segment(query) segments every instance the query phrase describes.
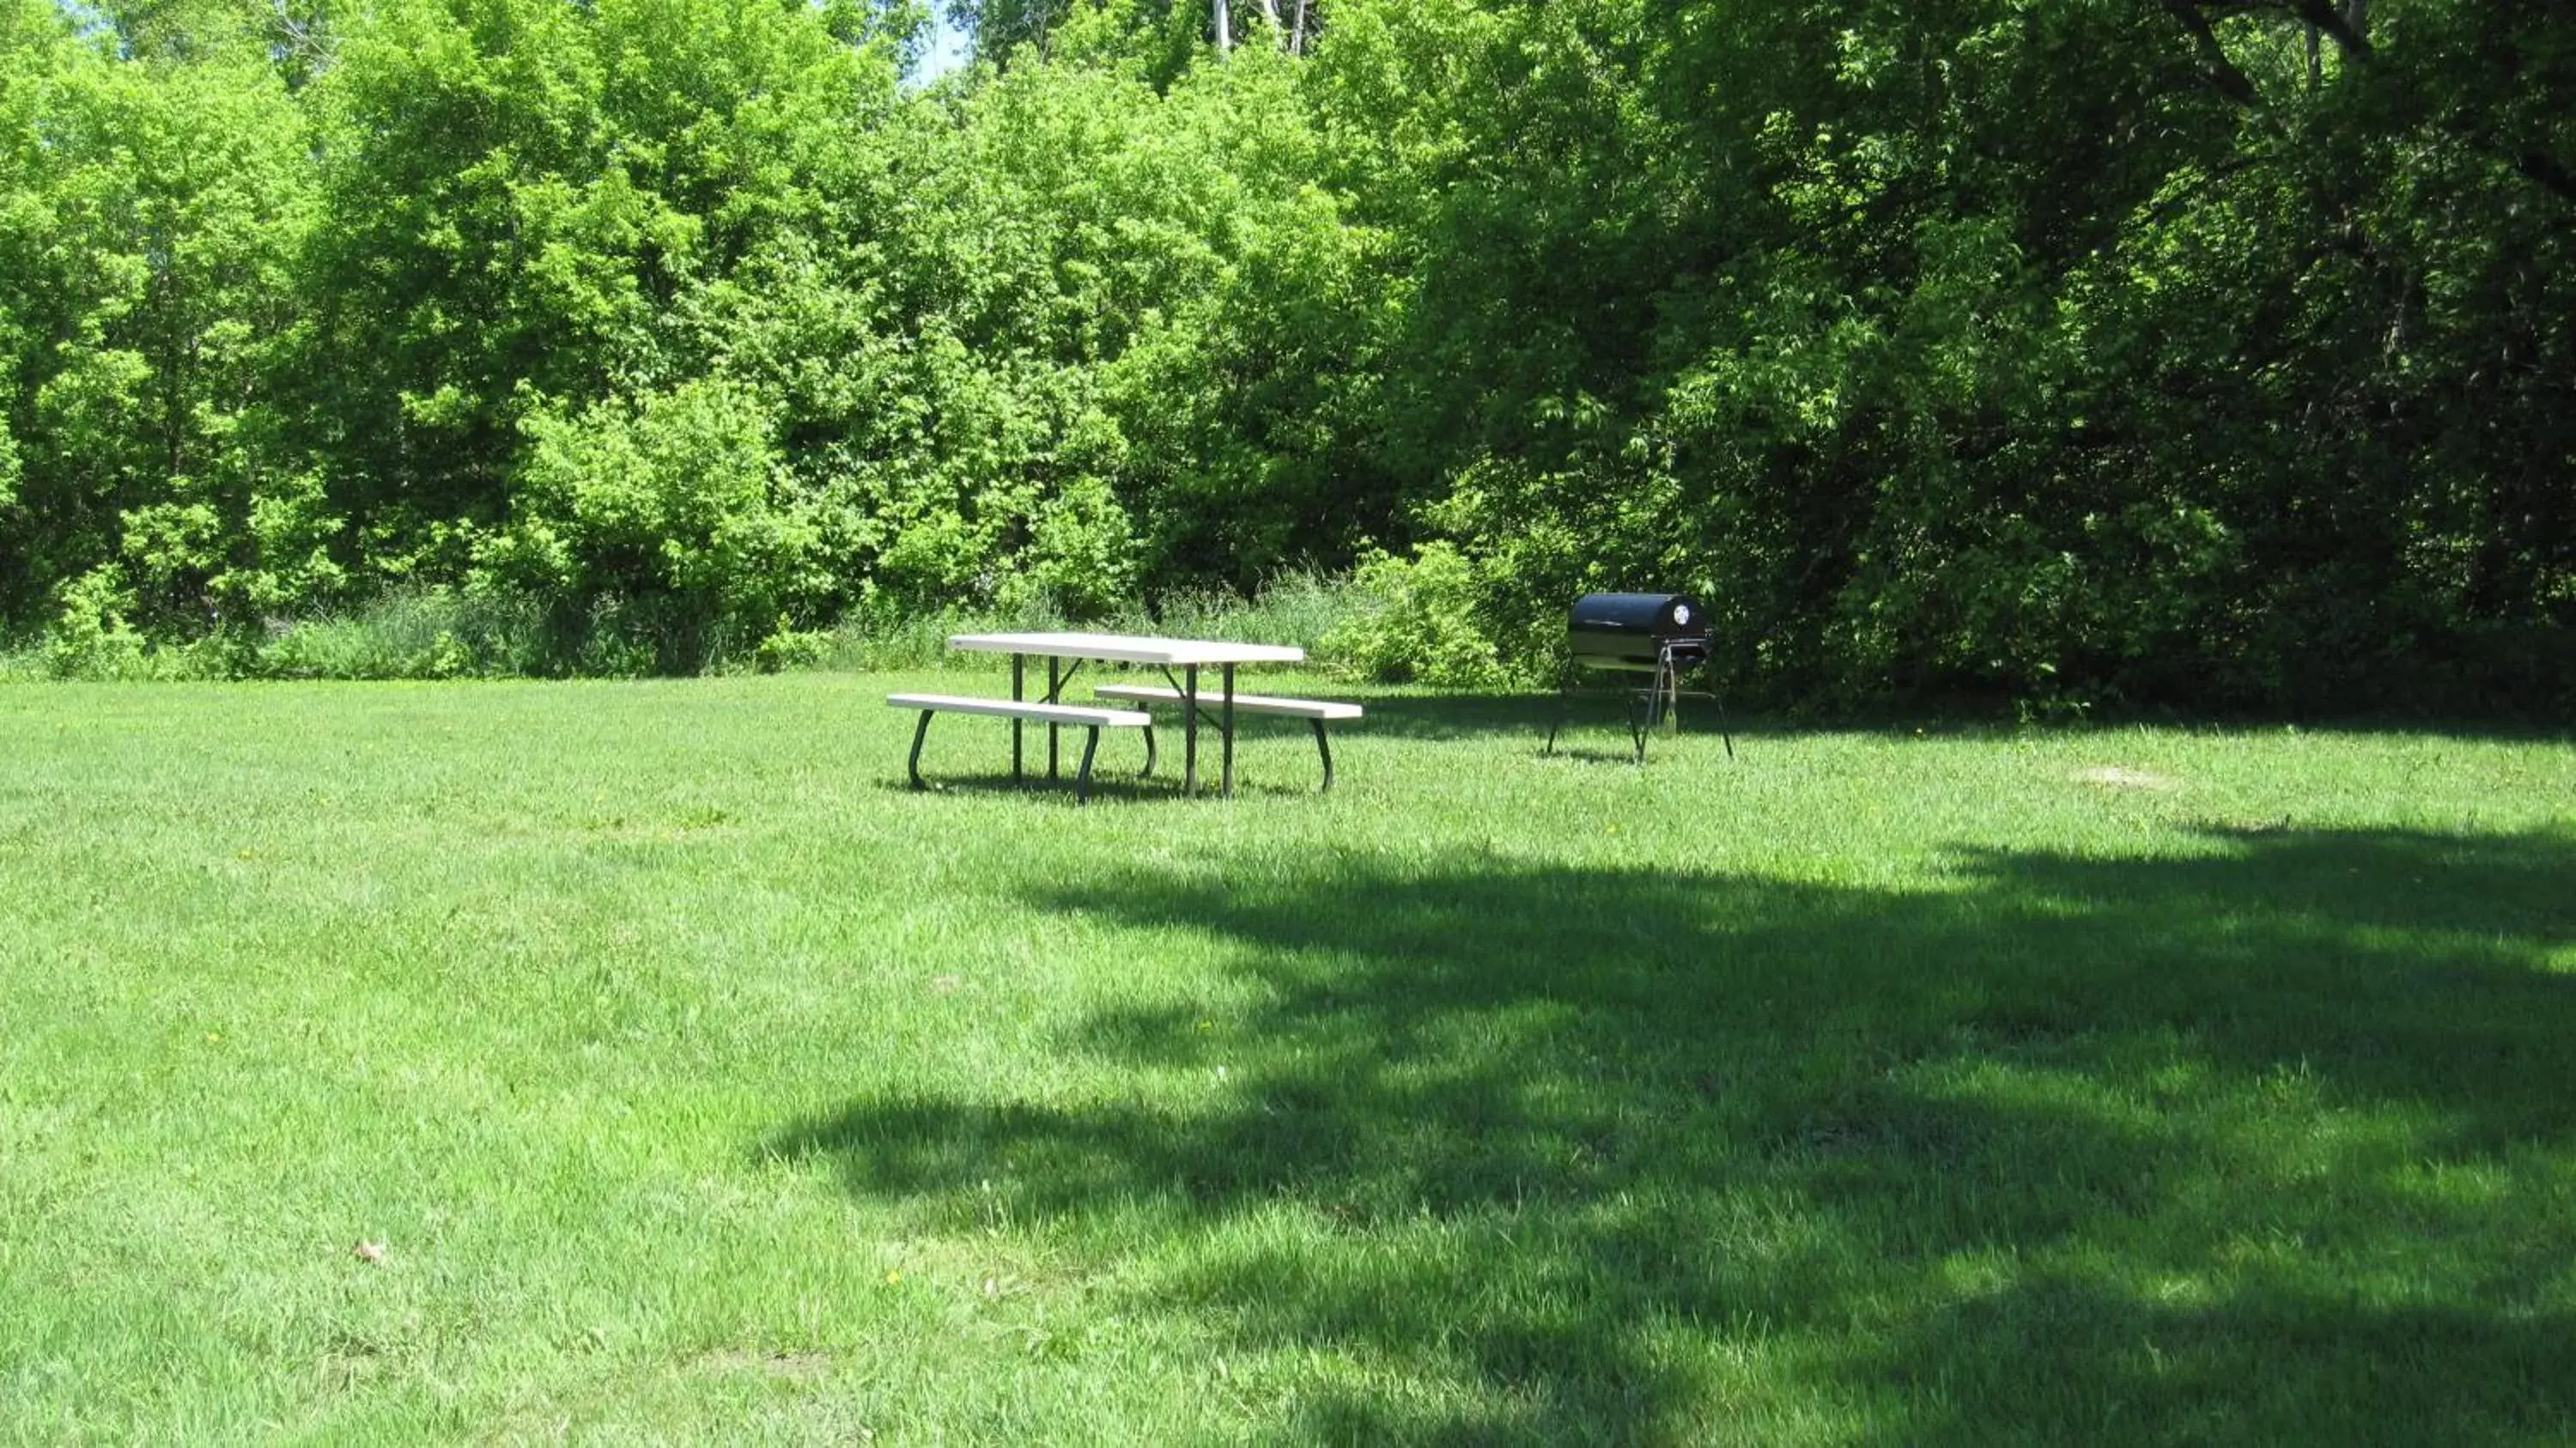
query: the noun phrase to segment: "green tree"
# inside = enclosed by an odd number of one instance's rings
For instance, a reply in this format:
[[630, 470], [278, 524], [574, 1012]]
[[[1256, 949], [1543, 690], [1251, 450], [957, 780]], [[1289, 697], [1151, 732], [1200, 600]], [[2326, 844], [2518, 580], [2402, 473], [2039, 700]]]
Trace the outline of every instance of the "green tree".
[[75, 577], [111, 569], [149, 627], [194, 634], [333, 587], [339, 574], [318, 542], [330, 530], [280, 433], [270, 381], [300, 310], [293, 265], [310, 219], [312, 188], [299, 119], [283, 84], [264, 62], [223, 57], [196, 64], [121, 60], [23, 9], [1, 63], [9, 66], [0, 109], [0, 345], [5, 345], [15, 501], [0, 568], [0, 605], [22, 618]]

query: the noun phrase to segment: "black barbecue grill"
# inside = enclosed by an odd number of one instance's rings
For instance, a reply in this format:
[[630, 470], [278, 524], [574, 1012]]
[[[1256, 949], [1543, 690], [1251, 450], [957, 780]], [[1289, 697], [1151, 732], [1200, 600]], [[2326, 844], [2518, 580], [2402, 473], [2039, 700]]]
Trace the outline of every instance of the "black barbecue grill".
[[[1560, 706], [1545, 749], [1550, 752], [1579, 692], [1575, 680], [1586, 671], [1648, 676], [1643, 683], [1619, 686], [1614, 692], [1627, 695], [1636, 762], [1643, 763], [1647, 735], [1659, 725], [1677, 731], [1681, 676], [1705, 665], [1712, 650], [1706, 611], [1691, 597], [1675, 594], [1608, 593], [1587, 595], [1577, 601], [1569, 613], [1569, 664], [1560, 693]], [[1720, 706], [1721, 738], [1731, 759], [1733, 750]]]

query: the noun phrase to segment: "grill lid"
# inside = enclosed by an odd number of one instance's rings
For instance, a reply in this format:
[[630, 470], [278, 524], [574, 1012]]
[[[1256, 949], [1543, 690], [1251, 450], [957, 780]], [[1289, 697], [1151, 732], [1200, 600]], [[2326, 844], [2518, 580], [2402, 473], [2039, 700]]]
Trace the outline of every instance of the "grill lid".
[[1592, 632], [1621, 635], [1637, 635], [1657, 639], [1686, 638], [1706, 639], [1708, 632], [1704, 612], [1695, 600], [1680, 594], [1604, 593], [1584, 596], [1576, 602], [1570, 613], [1570, 630], [1578, 635]]
[[1655, 670], [1668, 653], [1677, 664], [1693, 664], [1707, 655], [1710, 632], [1704, 609], [1690, 596], [1675, 594], [1613, 593], [1587, 595], [1576, 602], [1569, 615], [1569, 648], [1576, 662], [1589, 668]]

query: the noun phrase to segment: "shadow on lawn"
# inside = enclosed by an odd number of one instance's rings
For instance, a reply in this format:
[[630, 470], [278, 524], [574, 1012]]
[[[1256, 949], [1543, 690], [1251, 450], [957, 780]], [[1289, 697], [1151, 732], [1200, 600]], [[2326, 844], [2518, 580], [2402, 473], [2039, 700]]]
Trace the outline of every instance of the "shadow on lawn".
[[[1043, 907], [1232, 942], [1252, 1007], [1201, 1026], [1190, 1011], [1100, 1014], [1066, 1044], [1163, 1082], [1152, 1104], [1005, 1104], [938, 1096], [866, 1100], [785, 1133], [774, 1148], [835, 1159], [853, 1190], [963, 1225], [999, 1191], [1012, 1211], [1075, 1233], [1145, 1213], [1163, 1242], [1136, 1309], [1192, 1313], [1249, 1350], [1311, 1351], [1342, 1362], [1339, 1396], [1300, 1394], [1298, 1434], [1333, 1441], [1533, 1442], [1818, 1438], [1840, 1441], [2518, 1441], [2576, 1430], [2576, 984], [2545, 961], [2576, 934], [2576, 837], [2284, 832], [2217, 836], [2204, 857], [2152, 860], [1968, 853], [1945, 888], [1897, 893], [1730, 878], [1341, 856], [1282, 881], [1270, 864], [1235, 889], [1140, 869], [1038, 900]], [[1211, 1081], [1198, 1106], [1171, 1082]]]

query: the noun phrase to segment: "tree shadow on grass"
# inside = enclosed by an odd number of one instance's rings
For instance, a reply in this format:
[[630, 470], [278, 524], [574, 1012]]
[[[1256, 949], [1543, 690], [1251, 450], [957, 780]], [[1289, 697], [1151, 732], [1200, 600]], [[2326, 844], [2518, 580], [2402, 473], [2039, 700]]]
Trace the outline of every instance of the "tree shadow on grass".
[[770, 1149], [832, 1158], [854, 1192], [962, 1225], [991, 1204], [1129, 1252], [1139, 1212], [1165, 1250], [1141, 1265], [1137, 1310], [1192, 1314], [1242, 1353], [1326, 1365], [1291, 1397], [1295, 1434], [1327, 1441], [2512, 1442], [2576, 1432], [2576, 982], [2550, 960], [2576, 937], [2576, 838], [2373, 832], [2214, 834], [2199, 856], [2140, 860], [1968, 851], [1940, 887], [1898, 893], [1730, 876], [1520, 866], [1482, 856], [1393, 863], [1364, 852], [1211, 877], [1139, 869], [1039, 897], [1036, 905], [1227, 945], [1251, 1007], [1205, 1022], [1188, 1010], [1109, 1010], [1083, 1021], [1064, 1049], [1118, 1064], [1140, 1085], [1134, 1098], [1067, 1105], [934, 1095], [868, 1099], [782, 1132]]

